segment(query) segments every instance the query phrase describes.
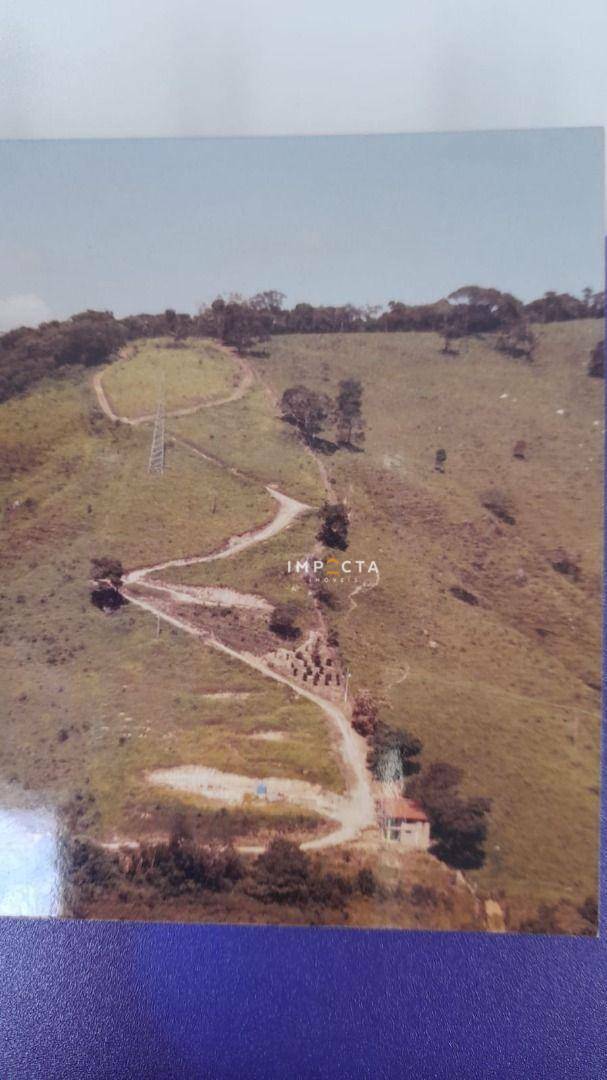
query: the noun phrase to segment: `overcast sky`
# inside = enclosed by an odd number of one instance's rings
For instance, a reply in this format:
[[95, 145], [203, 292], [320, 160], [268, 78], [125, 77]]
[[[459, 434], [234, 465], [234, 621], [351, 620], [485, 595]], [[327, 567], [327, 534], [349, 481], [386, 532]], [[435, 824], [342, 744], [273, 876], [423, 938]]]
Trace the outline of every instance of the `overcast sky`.
[[39, 137], [369, 132], [546, 126], [605, 125], [607, 121], [607, 4], [602, 0], [446, 0], [291, 0], [105, 0], [101, 3], [90, 0], [2, 0], [0, 136]]
[[[368, 140], [360, 142], [154, 143], [2, 147], [2, 252], [0, 256], [0, 328], [93, 306], [125, 311], [171, 305], [190, 310], [219, 291], [281, 287], [292, 300], [382, 302], [400, 295], [411, 301], [435, 297], [467, 280], [486, 281], [528, 297], [549, 287], [578, 291], [586, 284], [600, 288], [597, 137], [567, 134], [466, 140]], [[0, 49], [0, 136], [7, 139], [410, 131], [604, 125], [607, 119], [606, 0], [559, 0], [436, 0], [308, 0], [304, 5], [282, 0], [170, 0], [107, 0], [101, 5], [81, 0], [4, 0]]]
[[599, 290], [602, 276], [602, 133], [598, 128], [545, 131], [393, 136], [3, 142], [0, 146], [0, 201], [2, 205], [0, 280], [4, 326], [64, 316], [89, 307], [113, 310], [117, 315], [175, 307], [188, 312], [219, 294], [279, 288], [290, 302], [384, 304], [392, 298], [417, 303], [439, 298], [462, 284], [492, 285], [528, 300], [550, 289], [579, 293], [586, 284]]

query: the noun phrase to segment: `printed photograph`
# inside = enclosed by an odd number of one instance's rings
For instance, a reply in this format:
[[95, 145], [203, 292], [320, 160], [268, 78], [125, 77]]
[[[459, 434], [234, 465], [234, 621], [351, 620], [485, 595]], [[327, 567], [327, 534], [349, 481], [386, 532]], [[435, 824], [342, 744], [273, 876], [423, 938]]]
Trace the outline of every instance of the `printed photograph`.
[[582, 129], [370, 136], [1, 142], [0, 359], [1, 572], [0, 915], [596, 936], [599, 857], [604, 400], [604, 203], [602, 130]]

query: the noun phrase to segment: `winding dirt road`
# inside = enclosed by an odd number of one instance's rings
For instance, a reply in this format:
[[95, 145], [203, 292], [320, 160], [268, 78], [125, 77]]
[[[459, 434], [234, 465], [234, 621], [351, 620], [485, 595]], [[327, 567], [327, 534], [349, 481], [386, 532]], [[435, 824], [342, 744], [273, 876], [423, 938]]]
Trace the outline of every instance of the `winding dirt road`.
[[[352, 728], [346, 713], [337, 705], [271, 668], [260, 657], [232, 648], [171, 610], [171, 605], [187, 603], [194, 605], [224, 604], [271, 609], [263, 598], [220, 588], [199, 588], [170, 584], [150, 577], [170, 568], [183, 567], [230, 557], [277, 535], [311, 508], [268, 484], [266, 489], [279, 505], [272, 521], [239, 536], [231, 538], [216, 552], [187, 558], [173, 558], [151, 566], [132, 570], [123, 577], [122, 592], [132, 603], [216, 649], [246, 664], [268, 678], [290, 687], [296, 694], [313, 702], [324, 712], [336, 736], [345, 774], [346, 794], [341, 796], [302, 781], [271, 777], [263, 778], [269, 798], [281, 799], [311, 809], [339, 824], [330, 834], [302, 844], [305, 849], [325, 848], [356, 839], [362, 831], [374, 825], [375, 813], [369, 774], [366, 765], [366, 743]], [[238, 801], [257, 784], [252, 779], [196, 765], [151, 771], [147, 776], [150, 782], [224, 801]], [[202, 408], [221, 405], [241, 398], [252, 385], [254, 373], [249, 363], [226, 349], [226, 353], [241, 369], [242, 379], [229, 396], [214, 401], [200, 402], [190, 408], [166, 411], [167, 418], [192, 414]], [[99, 406], [109, 419], [134, 426], [153, 420], [154, 416], [123, 417], [114, 411], [104, 391], [102, 380], [103, 371], [93, 376], [93, 385]], [[241, 475], [238, 470], [174, 437], [174, 442], [221, 467]], [[250, 851], [263, 850], [259, 848], [244, 848]]]

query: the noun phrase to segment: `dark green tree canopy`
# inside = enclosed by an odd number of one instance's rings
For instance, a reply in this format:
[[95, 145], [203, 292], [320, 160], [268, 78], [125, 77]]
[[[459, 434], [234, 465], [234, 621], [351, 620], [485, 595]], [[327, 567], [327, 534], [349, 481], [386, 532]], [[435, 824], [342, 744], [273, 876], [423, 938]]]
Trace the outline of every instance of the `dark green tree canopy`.
[[301, 384], [287, 389], [283, 394], [281, 401], [281, 407], [283, 419], [297, 427], [303, 438], [309, 445], [314, 439], [323, 429], [329, 420], [333, 410], [333, 404], [328, 396], [309, 389]]
[[316, 538], [328, 547], [344, 550], [348, 547], [348, 539], [349, 517], [345, 503], [338, 503], [334, 504], [324, 503], [319, 512], [321, 524]]
[[307, 901], [310, 890], [311, 866], [309, 857], [294, 843], [280, 837], [271, 841], [266, 851], [259, 855], [255, 863], [253, 879], [250, 889], [251, 894], [265, 902], [271, 902], [281, 904], [302, 904]]
[[432, 764], [407, 784], [407, 795], [419, 801], [430, 819], [432, 844], [430, 852], [453, 868], [476, 869], [483, 865], [485, 857], [484, 844], [487, 834], [487, 818], [491, 805], [490, 800], [477, 796], [463, 798], [458, 791], [462, 776], [461, 770], [446, 762], [439, 761]]

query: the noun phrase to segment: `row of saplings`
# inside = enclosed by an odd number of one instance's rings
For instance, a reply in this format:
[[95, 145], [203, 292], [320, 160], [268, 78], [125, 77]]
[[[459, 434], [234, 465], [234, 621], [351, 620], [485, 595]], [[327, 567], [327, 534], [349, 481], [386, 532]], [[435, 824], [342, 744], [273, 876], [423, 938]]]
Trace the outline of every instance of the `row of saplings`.
[[451, 867], [461, 869], [479, 869], [485, 862], [484, 844], [488, 827], [487, 817], [491, 807], [490, 800], [481, 796], [463, 797], [460, 791], [462, 771], [447, 762], [436, 761], [422, 768], [420, 761], [422, 742], [404, 730], [394, 728], [379, 718], [379, 706], [368, 691], [361, 691], [355, 699], [352, 712], [352, 727], [366, 739], [369, 746], [367, 764], [374, 777], [382, 783], [401, 784], [404, 795], [418, 802], [425, 812], [430, 823], [431, 853]]
[[127, 901], [148, 890], [161, 900], [182, 899], [201, 899], [203, 894], [219, 894], [237, 891], [245, 897], [263, 904], [288, 905], [303, 908], [345, 909], [350, 899], [356, 896], [369, 897], [382, 892], [371, 869], [362, 867], [347, 875], [325, 871], [319, 858], [312, 858], [296, 844], [280, 836], [274, 839], [265, 851], [253, 860], [246, 860], [229, 844], [199, 844], [192, 838], [180, 815], [176, 815], [176, 823], [167, 842], [144, 844], [135, 851], [109, 851], [84, 837], [65, 836], [62, 847], [62, 874], [67, 912], [76, 917], [84, 917], [95, 902], [110, 898]]

